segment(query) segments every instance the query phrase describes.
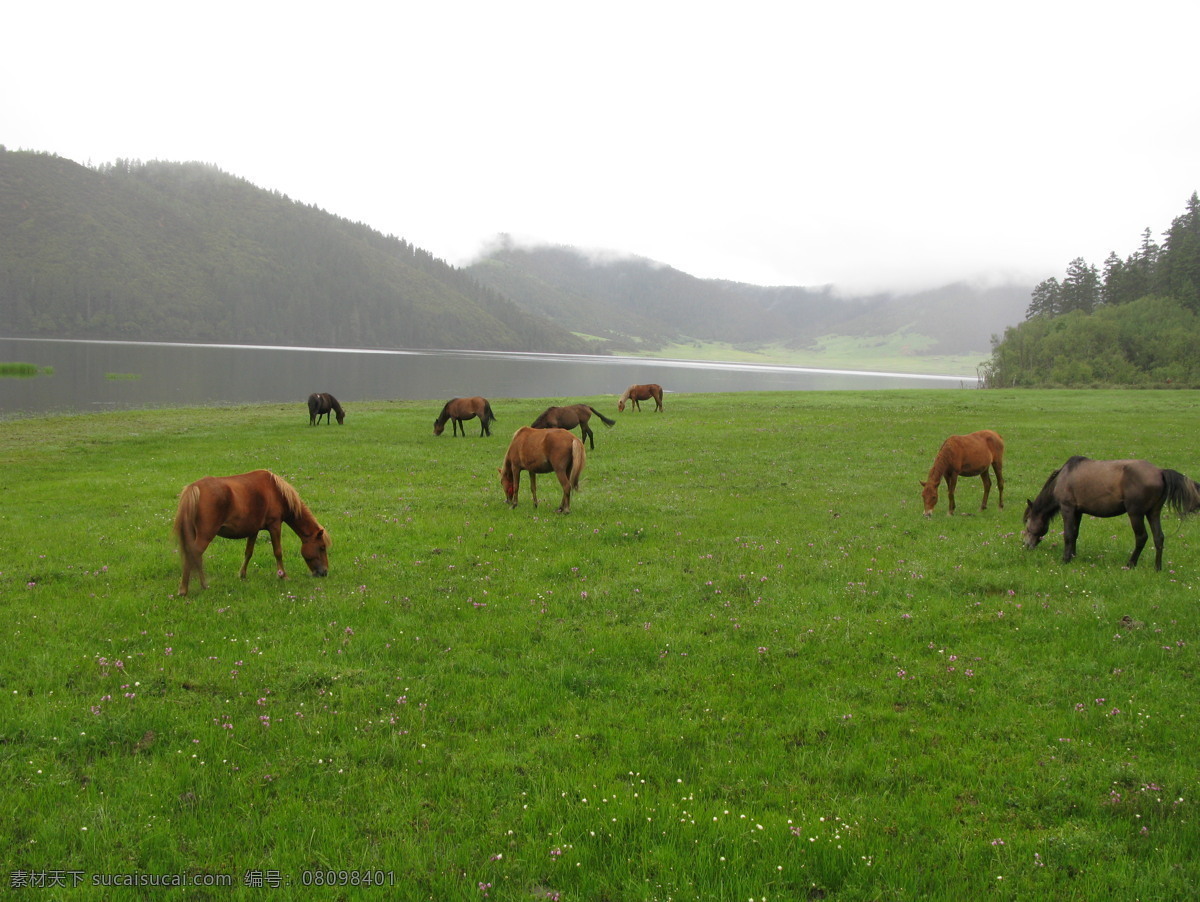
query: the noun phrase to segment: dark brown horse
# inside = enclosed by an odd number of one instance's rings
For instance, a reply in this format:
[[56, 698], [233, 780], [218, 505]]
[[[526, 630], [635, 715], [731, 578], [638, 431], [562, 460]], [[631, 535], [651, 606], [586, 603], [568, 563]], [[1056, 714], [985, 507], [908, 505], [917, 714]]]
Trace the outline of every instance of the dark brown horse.
[[926, 481], [921, 482], [925, 517], [931, 516], [938, 499], [938, 488], [942, 478], [946, 480], [948, 499], [948, 514], [955, 514], [955, 492], [958, 476], [981, 476], [984, 490], [980, 510], [986, 509], [991, 486], [991, 479], [988, 472], [989, 466], [994, 470], [999, 494], [999, 507], [1003, 509], [1004, 483], [1002, 473], [1004, 449], [1003, 439], [995, 432], [988, 429], [965, 435], [952, 435], [943, 442], [936, 456]]
[[616, 421], [608, 418], [591, 406], [584, 404], [576, 404], [567, 406], [553, 406], [546, 409], [531, 425], [534, 429], [560, 428], [569, 430], [578, 426], [581, 430], [582, 437], [594, 451], [594, 435], [588, 424], [592, 415], [597, 416], [608, 428], [614, 426]]
[[1161, 570], [1164, 538], [1159, 517], [1164, 505], [1181, 514], [1190, 514], [1200, 508], [1200, 484], [1173, 470], [1159, 468], [1143, 460], [1094, 460], [1075, 455], [1050, 475], [1036, 499], [1027, 502], [1022, 539], [1027, 549], [1035, 548], [1047, 532], [1051, 519], [1061, 512], [1064, 525], [1063, 563], [1068, 563], [1074, 557], [1081, 519], [1084, 513], [1103, 518], [1127, 513], [1135, 538], [1135, 546], [1126, 566], [1135, 567], [1147, 539], [1144, 521], [1148, 520], [1154, 537], [1156, 570]]
[[618, 411], [623, 412], [627, 401], [631, 401], [634, 409], [640, 410], [640, 401], [652, 399], [656, 402], [656, 413], [664, 408], [662, 403], [663, 391], [659, 384], [645, 384], [643, 385], [631, 385], [620, 397], [618, 403]]
[[557, 512], [569, 514], [571, 491], [579, 489], [579, 480], [585, 464], [586, 454], [582, 441], [569, 431], [559, 428], [536, 429], [532, 427], [521, 427], [513, 436], [499, 472], [507, 503], [513, 508], [517, 506], [521, 470], [528, 471], [533, 505], [537, 507], [536, 474], [555, 472], [563, 489], [563, 498]]
[[464, 437], [466, 433], [464, 421], [479, 417], [481, 422], [480, 437], [490, 436], [490, 424], [496, 420], [489, 402], [485, 398], [476, 396], [468, 398], [453, 398], [445, 404], [434, 425], [434, 436], [442, 435], [446, 421], [452, 419], [452, 435], [457, 435], [460, 428]]
[[279, 578], [285, 577], [280, 537], [281, 523], [286, 523], [301, 539], [301, 553], [313, 575], [324, 577], [328, 571], [327, 549], [331, 546], [331, 539], [290, 484], [270, 471], [258, 470], [249, 473], [225, 477], [205, 477], [185, 487], [181, 493], [173, 528], [180, 548], [182, 575], [178, 595], [187, 596], [191, 571], [196, 570], [202, 588], [208, 588], [201, 557], [215, 536], [234, 539], [246, 539], [245, 557], [239, 575], [244, 580], [259, 531], [266, 530], [270, 533]]
[[345, 412], [335, 397], [328, 393], [313, 393], [308, 398], [307, 402], [310, 415], [310, 426], [318, 423], [321, 416], [325, 416], [327, 425], [330, 421], [330, 412], [335, 413], [337, 421], [341, 426], [344, 422]]

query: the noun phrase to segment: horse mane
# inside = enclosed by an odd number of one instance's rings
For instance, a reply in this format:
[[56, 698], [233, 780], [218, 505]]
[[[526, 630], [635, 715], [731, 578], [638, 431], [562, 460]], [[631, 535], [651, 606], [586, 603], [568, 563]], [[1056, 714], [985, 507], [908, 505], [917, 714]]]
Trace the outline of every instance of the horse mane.
[[1055, 483], [1062, 472], [1069, 469], [1081, 460], [1087, 459], [1080, 457], [1073, 457], [1061, 467], [1056, 469], [1050, 474], [1039, 493], [1033, 501], [1029, 502], [1028, 511], [1040, 514], [1045, 512], [1047, 525], [1060, 511], [1060, 505], [1055, 499], [1053, 494]]
[[449, 410], [451, 404], [458, 399], [454, 398], [447, 402], [443, 407], [438, 417], [441, 422], [445, 422], [450, 417]]
[[629, 400], [633, 387], [632, 385], [623, 392], [619, 398], [619, 401], [622, 402]]
[[951, 438], [944, 440], [936, 454], [926, 480], [931, 482], [936, 486], [944, 475], [950, 464], [949, 460], [951, 453], [950, 446]]
[[[272, 478], [283, 499], [285, 507], [289, 516], [285, 520], [290, 519], [298, 521], [310, 521], [319, 531], [324, 531], [308, 507], [291, 484], [275, 473], [271, 473]], [[325, 530], [325, 540], [327, 548], [333, 544], [329, 533]]]
[[541, 415], [539, 415], [531, 425], [534, 428], [546, 428], [548, 424], [548, 420], [550, 415], [556, 408], [552, 406], [546, 409]]

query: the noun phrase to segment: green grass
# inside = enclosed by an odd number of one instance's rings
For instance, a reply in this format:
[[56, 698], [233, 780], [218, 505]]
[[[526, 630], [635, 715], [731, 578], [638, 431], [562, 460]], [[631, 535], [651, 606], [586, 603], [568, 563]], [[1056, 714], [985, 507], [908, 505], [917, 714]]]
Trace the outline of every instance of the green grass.
[[[155, 899], [312, 898], [310, 882], [327, 869], [382, 871], [396, 886], [323, 888], [318, 898], [645, 900], [686, 899], [1190, 899], [1200, 881], [1195, 808], [1200, 522], [1168, 519], [1164, 571], [1122, 569], [1133, 541], [1126, 519], [1084, 520], [1076, 561], [1061, 565], [1061, 522], [1032, 553], [1018, 542], [1022, 504], [1069, 455], [1140, 456], [1200, 477], [1193, 441], [1200, 393], [893, 391], [670, 395], [664, 414], [627, 412], [598, 434], [570, 515], [557, 515], [554, 480], [543, 477], [543, 507], [505, 507], [496, 474], [509, 435], [549, 401], [495, 399], [495, 438], [431, 436], [437, 402], [349, 404], [346, 425], [310, 427], [302, 404], [57, 416], [7, 422], [0, 434], [0, 584], [7, 650], [0, 664], [0, 845], [8, 874], [77, 870], [85, 883], [63, 898], [118, 898], [102, 874], [225, 875], [234, 887], [158, 889]], [[218, 539], [204, 557], [211, 588], [175, 598], [179, 572], [169, 530], [178, 491], [191, 479], [268, 467], [290, 479], [334, 538], [328, 579], [307, 577], [294, 535], [284, 530], [287, 581], [276, 580], [268, 543], [260, 542], [247, 581], [237, 580], [243, 543]], [[1008, 442], [1006, 508], [978, 511], [979, 480], [960, 481], [957, 517], [922, 518], [919, 487], [944, 436], [995, 427]]]
[[52, 375], [54, 371], [53, 367], [40, 367], [34, 364], [15, 362], [0, 362], [0, 377], [31, 377], [41, 374]]

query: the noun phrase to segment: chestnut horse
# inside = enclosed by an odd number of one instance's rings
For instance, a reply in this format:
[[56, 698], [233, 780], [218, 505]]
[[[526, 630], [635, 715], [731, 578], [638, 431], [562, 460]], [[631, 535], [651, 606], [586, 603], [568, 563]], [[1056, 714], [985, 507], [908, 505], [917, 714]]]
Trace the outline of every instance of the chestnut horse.
[[434, 425], [434, 436], [442, 435], [447, 420], [452, 420], [452, 435], [457, 435], [460, 427], [465, 438], [466, 432], [462, 422], [479, 416], [481, 423], [480, 437], [490, 436], [490, 425], [496, 418], [487, 399], [478, 396], [467, 398], [453, 398], [445, 404]]
[[1159, 468], [1143, 460], [1094, 460], [1074, 455], [1061, 467], [1051, 473], [1036, 499], [1028, 502], [1023, 518], [1025, 526], [1021, 537], [1027, 549], [1035, 548], [1047, 532], [1051, 519], [1061, 512], [1064, 524], [1063, 562], [1067, 563], [1075, 556], [1078, 533], [1083, 513], [1103, 518], [1127, 514], [1135, 537], [1135, 545], [1126, 567], [1135, 568], [1147, 539], [1144, 521], [1149, 521], [1155, 544], [1155, 570], [1162, 569], [1163, 534], [1160, 519], [1164, 504], [1184, 516], [1200, 509], [1200, 485], [1177, 471]]
[[584, 404], [577, 404], [566, 406], [553, 406], [546, 409], [531, 425], [534, 429], [561, 428], [569, 430], [577, 426], [581, 429], [581, 434], [584, 440], [589, 442], [590, 447], [594, 450], [594, 435], [588, 424], [592, 415], [597, 416], [608, 428], [614, 426], [616, 421], [608, 418], [591, 406]]
[[330, 421], [330, 412], [335, 413], [337, 421], [341, 426], [344, 422], [345, 412], [335, 397], [328, 393], [313, 393], [308, 398], [307, 402], [310, 415], [310, 426], [318, 423], [321, 416], [325, 415], [327, 426]]
[[245, 556], [239, 575], [244, 580], [259, 531], [266, 530], [270, 533], [279, 578], [285, 577], [280, 537], [281, 523], [286, 523], [301, 539], [301, 553], [313, 575], [324, 577], [328, 571], [327, 549], [331, 546], [331, 539], [290, 484], [270, 471], [258, 470], [244, 474], [224, 477], [205, 477], [190, 484], [182, 490], [174, 523], [174, 530], [180, 549], [182, 576], [178, 594], [186, 597], [192, 570], [197, 572], [202, 588], [208, 588], [201, 557], [215, 536], [234, 539], [246, 538]]
[[563, 489], [563, 498], [557, 512], [569, 514], [571, 491], [579, 489], [579, 479], [584, 467], [586, 454], [582, 441], [569, 431], [559, 428], [538, 429], [529, 426], [518, 429], [514, 434], [502, 466], [498, 471], [507, 502], [514, 509], [517, 505], [521, 470], [528, 471], [533, 505], [537, 507], [536, 474], [555, 472]]
[[952, 435], [945, 440], [938, 451], [926, 481], [921, 482], [925, 516], [930, 517], [937, 503], [939, 482], [944, 478], [947, 486], [949, 515], [955, 514], [955, 490], [958, 476], [980, 476], [984, 489], [980, 510], [986, 510], [991, 486], [991, 480], [988, 471], [989, 466], [994, 470], [999, 494], [999, 507], [1003, 509], [1004, 482], [1002, 474], [1004, 447], [1003, 439], [993, 430], [982, 430], [966, 435]]
[[618, 411], [623, 412], [627, 401], [632, 401], [633, 409], [641, 410], [639, 401], [653, 399], [656, 403], [656, 412], [663, 410], [662, 402], [663, 390], [659, 384], [645, 384], [643, 385], [631, 385], [620, 397], [618, 403]]

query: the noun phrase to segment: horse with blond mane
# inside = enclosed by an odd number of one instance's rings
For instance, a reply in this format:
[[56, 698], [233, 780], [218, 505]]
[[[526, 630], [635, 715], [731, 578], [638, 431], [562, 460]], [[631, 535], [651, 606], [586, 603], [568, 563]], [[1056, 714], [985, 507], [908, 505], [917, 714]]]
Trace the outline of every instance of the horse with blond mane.
[[631, 385], [620, 397], [618, 403], [618, 411], [623, 412], [627, 402], [632, 402], [632, 408], [640, 411], [640, 401], [652, 399], [656, 402], [655, 412], [662, 411], [663, 407], [662, 401], [663, 391], [660, 385], [656, 384]]
[[476, 396], [468, 398], [454, 398], [446, 403], [434, 423], [434, 436], [442, 435], [447, 420], [452, 420], [452, 435], [458, 435], [461, 427], [461, 435], [466, 436], [464, 421], [478, 417], [481, 422], [480, 437], [490, 436], [490, 424], [496, 420], [489, 402], [486, 398]]
[[958, 476], [980, 476], [984, 490], [980, 509], [985, 511], [992, 483], [988, 472], [989, 466], [994, 470], [999, 494], [999, 507], [1003, 509], [1003, 497], [1004, 483], [1002, 475], [1004, 444], [1000, 435], [991, 430], [982, 430], [966, 435], [952, 435], [945, 440], [938, 451], [926, 481], [921, 482], [925, 517], [931, 516], [938, 499], [938, 488], [942, 478], [946, 480], [948, 499], [948, 513], [953, 515], [955, 511], [955, 489]]
[[498, 471], [507, 502], [514, 509], [517, 505], [521, 470], [528, 471], [533, 505], [537, 507], [536, 475], [552, 472], [556, 474], [563, 489], [563, 498], [557, 512], [569, 514], [571, 491], [579, 489], [579, 480], [585, 464], [586, 454], [582, 441], [571, 432], [560, 428], [537, 429], [527, 426], [519, 429], [514, 434], [502, 465]]
[[267, 470], [257, 470], [245, 474], [223, 477], [204, 477], [182, 489], [174, 522], [174, 532], [179, 545], [182, 573], [178, 595], [187, 596], [191, 571], [196, 570], [202, 588], [208, 588], [202, 560], [205, 550], [214, 538], [246, 539], [245, 556], [238, 577], [245, 579], [258, 534], [263, 529], [270, 534], [279, 578], [285, 578], [280, 535], [282, 523], [286, 523], [301, 539], [301, 554], [313, 575], [323, 577], [328, 573], [327, 551], [331, 544], [331, 537], [320, 525], [293, 487], [286, 480]]

